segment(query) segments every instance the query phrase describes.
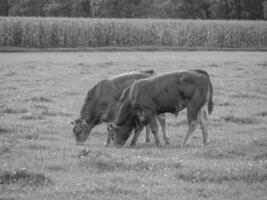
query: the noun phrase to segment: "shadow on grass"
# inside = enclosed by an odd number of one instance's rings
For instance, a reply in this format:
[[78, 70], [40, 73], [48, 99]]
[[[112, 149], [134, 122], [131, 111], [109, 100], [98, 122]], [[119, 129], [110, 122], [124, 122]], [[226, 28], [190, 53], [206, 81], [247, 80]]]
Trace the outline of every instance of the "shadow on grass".
[[23, 138], [29, 140], [37, 140], [39, 137], [40, 136], [36, 133], [27, 133], [29, 134], [25, 134]]
[[56, 117], [56, 116], [69, 117], [73, 115], [70, 113], [60, 112], [48, 111], [44, 111], [40, 114], [43, 116]]
[[43, 186], [47, 184], [51, 184], [52, 182], [53, 181], [45, 176], [46, 175], [41, 174], [37, 174], [30, 172], [29, 172], [26, 170], [15, 170], [17, 171], [10, 172], [6, 172], [0, 173], [0, 185], [1, 185], [20, 184], [26, 186], [24, 185], [37, 186]]
[[223, 107], [226, 106], [224, 107], [232, 105], [234, 104], [227, 102], [223, 102], [221, 103], [217, 103], [216, 106], [221, 106]]
[[238, 63], [239, 62], [233, 61], [228, 61], [230, 62], [225, 62], [224, 65], [230, 65], [231, 66]]
[[243, 143], [232, 145], [229, 149], [229, 146], [227, 149], [223, 148], [211, 148], [207, 149], [202, 152], [197, 152], [194, 154], [198, 157], [204, 157], [205, 159], [220, 160], [228, 160], [226, 159], [232, 160], [239, 159], [237, 160], [251, 159], [249, 160], [262, 161], [267, 160], [267, 155], [266, 151], [267, 143], [267, 138], [263, 137], [259, 137], [261, 138], [253, 139], [251, 142], [247, 143]]
[[254, 140], [253, 143], [255, 145], [259, 147], [265, 147], [263, 148], [267, 147], [267, 138], [265, 137], [263, 138], [259, 138]]
[[31, 144], [27, 146], [28, 149], [37, 151], [40, 150], [42, 151], [45, 150], [49, 149], [49, 147], [45, 145]]
[[261, 153], [263, 154], [259, 154], [255, 156], [254, 157], [255, 160], [267, 160], [267, 153]]
[[255, 115], [257, 116], [263, 117], [267, 116], [267, 111], [262, 111], [264, 112], [260, 112]]
[[222, 121], [229, 122], [237, 124], [248, 124], [246, 125], [253, 124], [257, 124], [258, 122], [255, 118], [251, 117], [236, 117], [232, 115], [228, 115], [230, 116], [225, 116], [221, 119], [224, 120]]
[[18, 74], [14, 72], [8, 72], [5, 76], [11, 77], [12, 76], [16, 76]]
[[38, 102], [49, 103], [53, 102], [54, 101], [46, 97], [40, 96], [36, 96], [29, 99], [26, 99], [26, 101]]
[[37, 109], [41, 109], [46, 110], [48, 109], [48, 107], [44, 105], [34, 105], [33, 107]]
[[62, 93], [63, 95], [74, 96], [82, 94], [76, 91], [67, 91]]
[[193, 170], [187, 169], [189, 170], [184, 170], [176, 174], [176, 178], [180, 180], [186, 181], [194, 183], [201, 183], [205, 182], [216, 183], [221, 183], [226, 181], [243, 182], [250, 184], [258, 182], [262, 183], [267, 181], [267, 174], [266, 170], [252, 169], [246, 169], [235, 171], [228, 170], [224, 171], [214, 170], [210, 169], [202, 170]]
[[217, 68], [221, 66], [215, 63], [212, 63], [207, 66], [208, 67], [213, 68]]
[[90, 193], [93, 194], [111, 194], [115, 195], [113, 194], [122, 195], [138, 195], [139, 193], [133, 189], [134, 190], [123, 188], [114, 184], [115, 185], [100, 186], [96, 186], [90, 189]]
[[11, 151], [11, 145], [4, 144], [0, 144], [0, 155], [3, 154], [12, 152]]
[[81, 167], [87, 168], [95, 170], [99, 173], [107, 172], [122, 171], [132, 171], [136, 172], [145, 171], [153, 171], [165, 168], [166, 169], [171, 169], [169, 168], [175, 169], [179, 169], [183, 168], [183, 163], [179, 160], [173, 160], [168, 162], [167, 164], [165, 160], [162, 160], [158, 161], [152, 158], [147, 157], [143, 158], [129, 157], [121, 157], [115, 156], [105, 153], [98, 151], [96, 151], [86, 150], [85, 149], [81, 151], [80, 152], [77, 156], [79, 158], [78, 165]]
[[267, 98], [262, 96], [255, 95], [249, 94], [235, 94], [230, 96], [234, 98], [250, 99], [262, 99], [266, 100]]
[[207, 159], [214, 159], [218, 160], [225, 159], [233, 159], [237, 157], [241, 157], [246, 156], [246, 153], [245, 153], [240, 150], [235, 150], [237, 149], [232, 150], [228, 150], [228, 151], [224, 149], [208, 149], [208, 150], [202, 153], [201, 152], [197, 152], [196, 154], [198, 157], [201, 156]]
[[126, 170], [126, 171], [133, 170], [138, 171], [147, 170], [151, 170], [153, 166], [153, 164], [147, 161], [141, 160], [142, 159], [134, 160], [130, 160], [126, 158], [115, 157], [106, 153], [103, 153], [99, 151], [95, 151], [87, 150], [83, 149], [78, 155], [78, 159], [79, 157], [81, 159], [79, 163], [80, 166], [83, 167], [96, 169], [99, 172], [111, 171], [115, 171]]
[[8, 134], [12, 133], [12, 130], [4, 128], [0, 128], [0, 135]]
[[262, 62], [264, 63], [259, 63], [258, 66], [267, 66], [267, 62]]
[[26, 115], [22, 116], [22, 119], [25, 120], [44, 120], [45, 118], [45, 117], [37, 115]]
[[1, 113], [8, 114], [14, 114], [27, 113], [27, 110], [25, 109], [19, 109], [7, 108], [3, 110], [2, 109]]
[[68, 168], [65, 166], [58, 164], [59, 165], [53, 164], [55, 165], [50, 165], [46, 167], [46, 169], [53, 172], [64, 171], [68, 171]]

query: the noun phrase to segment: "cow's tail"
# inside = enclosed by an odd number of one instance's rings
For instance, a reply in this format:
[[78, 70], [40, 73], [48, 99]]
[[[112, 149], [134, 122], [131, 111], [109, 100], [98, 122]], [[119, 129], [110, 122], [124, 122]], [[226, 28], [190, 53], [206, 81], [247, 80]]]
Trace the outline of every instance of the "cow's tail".
[[210, 80], [210, 77], [209, 79], [209, 96], [208, 109], [208, 113], [211, 114], [213, 110], [214, 105], [213, 100], [213, 88], [212, 84]]
[[208, 114], [211, 114], [213, 110], [214, 105], [213, 100], [213, 88], [212, 84], [210, 80], [209, 74], [206, 71], [202, 70], [195, 70], [198, 72], [207, 76], [208, 80], [208, 84], [209, 88], [207, 93], [207, 97], [205, 102], [204, 105], [206, 105], [207, 103], [208, 109]]

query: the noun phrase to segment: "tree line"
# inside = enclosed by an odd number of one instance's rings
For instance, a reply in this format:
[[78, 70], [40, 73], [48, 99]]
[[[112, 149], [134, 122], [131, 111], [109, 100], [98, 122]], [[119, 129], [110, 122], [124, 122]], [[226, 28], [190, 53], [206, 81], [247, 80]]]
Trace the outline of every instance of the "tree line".
[[249, 19], [253, 20], [262, 19], [264, 15], [263, 10], [263, 0], [0, 0], [0, 15], [13, 16], [31, 16], [76, 17], [96, 17], [119, 18], [169, 18], [192, 19]]

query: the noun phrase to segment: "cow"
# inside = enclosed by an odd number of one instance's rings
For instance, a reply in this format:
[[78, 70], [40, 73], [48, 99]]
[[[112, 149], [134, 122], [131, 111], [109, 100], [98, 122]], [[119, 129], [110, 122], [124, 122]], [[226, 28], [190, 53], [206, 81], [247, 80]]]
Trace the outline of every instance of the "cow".
[[196, 128], [199, 121], [202, 131], [204, 145], [208, 144], [208, 135], [207, 126], [208, 114], [211, 114], [213, 107], [213, 103], [212, 99], [213, 93], [213, 88], [208, 73], [203, 70], [187, 70], [189, 71], [175, 72], [171, 72], [136, 81], [128, 88], [123, 92], [118, 111], [113, 124], [110, 130], [110, 133], [115, 145], [122, 146], [129, 136], [130, 132], [135, 128], [137, 138], [139, 133], [145, 125], [149, 124], [155, 137], [156, 143], [159, 144], [158, 130], [158, 126], [155, 119], [155, 116], [162, 113], [171, 113], [177, 116], [179, 112], [185, 108], [187, 108], [188, 131], [181, 145], [182, 147], [186, 146], [188, 140]]
[[[135, 80], [146, 78], [155, 75], [154, 70], [150, 70], [146, 71], [136, 71], [123, 74], [103, 80], [94, 85], [88, 92], [84, 103], [80, 112], [80, 117], [71, 123], [73, 126], [73, 131], [75, 138], [77, 144], [81, 144], [85, 142], [89, 135], [91, 131], [95, 126], [105, 122], [108, 126], [107, 127], [109, 131], [109, 124], [113, 121], [116, 112], [118, 107], [118, 103], [124, 89], [131, 85]], [[164, 140], [167, 145], [169, 142], [168, 133], [167, 133], [165, 117], [164, 115], [159, 115], [157, 118], [162, 128]], [[146, 137], [145, 141], [148, 142], [150, 141], [149, 132], [150, 134], [149, 126], [146, 129]], [[110, 144], [111, 140], [110, 134], [108, 134], [104, 145], [106, 146]], [[136, 137], [133, 138], [133, 144]]]

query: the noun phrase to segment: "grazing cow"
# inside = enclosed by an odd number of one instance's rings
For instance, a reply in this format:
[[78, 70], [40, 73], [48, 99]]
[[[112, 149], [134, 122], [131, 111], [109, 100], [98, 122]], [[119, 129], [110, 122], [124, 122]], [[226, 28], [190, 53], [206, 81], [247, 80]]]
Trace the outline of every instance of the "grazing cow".
[[[135, 72], [131, 72], [123, 74], [107, 79], [101, 81], [92, 87], [88, 92], [83, 106], [80, 112], [80, 117], [73, 122], [70, 123], [73, 125], [73, 131], [75, 138], [77, 144], [85, 142], [89, 135], [91, 131], [95, 126], [104, 122], [108, 124], [108, 128], [109, 130], [109, 125], [114, 119], [115, 113], [117, 110], [120, 97], [124, 89], [132, 84], [136, 80], [146, 78], [156, 74], [152, 69], [147, 71]], [[162, 127], [164, 137], [167, 144], [169, 139], [167, 135], [166, 128], [166, 123], [164, 115], [158, 116], [158, 120]], [[105, 146], [109, 144], [111, 140], [110, 134], [108, 134], [105, 142]], [[149, 128], [147, 128], [146, 135], [146, 142], [150, 141], [149, 134]]]
[[118, 111], [111, 129], [111, 136], [114, 141], [115, 145], [123, 145], [129, 136], [132, 129], [136, 129], [136, 136], [138, 137], [139, 132], [143, 127], [149, 123], [153, 133], [155, 136], [156, 143], [159, 144], [158, 133], [158, 127], [154, 117], [159, 114], [169, 112], [178, 115], [179, 110], [180, 111], [187, 107], [187, 117], [189, 125], [186, 137], [182, 143], [183, 148], [199, 122], [200, 122], [203, 135], [203, 142], [205, 146], [208, 142], [207, 121], [208, 112], [210, 114], [213, 109], [213, 104], [212, 100], [213, 90], [211, 82], [208, 73], [202, 70], [188, 70], [190, 71], [178, 72], [173, 72], [155, 76], [140, 80], [135, 81], [124, 93], [121, 100]]

